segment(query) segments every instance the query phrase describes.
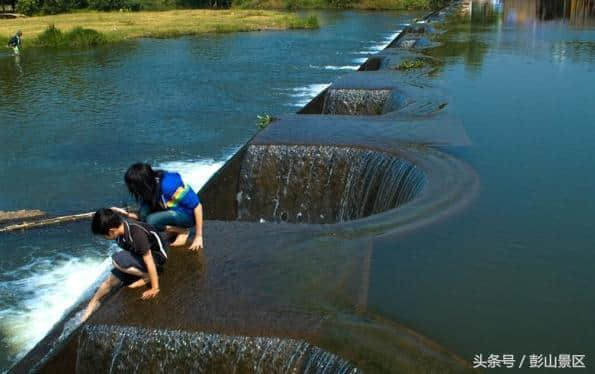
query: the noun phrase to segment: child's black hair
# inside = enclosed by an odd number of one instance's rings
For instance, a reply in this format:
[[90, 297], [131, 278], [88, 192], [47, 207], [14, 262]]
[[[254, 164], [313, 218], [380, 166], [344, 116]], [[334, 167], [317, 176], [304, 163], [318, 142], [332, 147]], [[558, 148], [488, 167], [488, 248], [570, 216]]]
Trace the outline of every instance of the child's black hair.
[[150, 207], [152, 212], [160, 211], [164, 209], [160, 206], [160, 186], [158, 180], [163, 175], [163, 171], [152, 169], [151, 165], [147, 163], [142, 163], [138, 162], [130, 166], [125, 174], [124, 180], [127, 187], [132, 196], [139, 202], [146, 204]]
[[122, 220], [120, 216], [110, 209], [102, 208], [95, 212], [92, 218], [91, 228], [93, 233], [96, 235], [107, 235], [110, 229], [119, 227], [122, 222]]

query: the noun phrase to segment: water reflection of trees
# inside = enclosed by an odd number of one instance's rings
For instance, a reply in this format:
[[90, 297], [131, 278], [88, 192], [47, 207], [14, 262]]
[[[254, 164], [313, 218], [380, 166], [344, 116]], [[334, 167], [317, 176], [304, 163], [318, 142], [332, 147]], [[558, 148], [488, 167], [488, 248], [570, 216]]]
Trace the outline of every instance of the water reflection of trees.
[[509, 23], [518, 23], [520, 24], [533, 23], [541, 21], [552, 21], [561, 20], [566, 21], [571, 25], [579, 28], [595, 26], [595, 0], [502, 0], [503, 19]]
[[[459, 13], [451, 15], [447, 21], [448, 27], [437, 38], [441, 45], [426, 52], [433, 57], [445, 60], [448, 58], [462, 58], [466, 69], [470, 71], [479, 71], [483, 63], [484, 57], [488, 51], [488, 44], [482, 40], [482, 33], [493, 30], [493, 26], [499, 22], [501, 14], [498, 7], [491, 2], [479, 1], [473, 1], [470, 8], [469, 12]], [[438, 73], [443, 69], [439, 66], [434, 73]]]
[[[484, 58], [488, 50], [488, 45], [477, 38], [478, 37], [470, 36], [465, 40], [451, 40], [427, 52], [427, 54], [433, 57], [441, 59], [446, 62], [448, 62], [447, 58], [462, 58], [466, 69], [470, 71], [480, 71]], [[443, 67], [439, 66], [435, 71], [436, 74], [441, 71]]]
[[[500, 27], [507, 24], [533, 24], [542, 22], [559, 21], [566, 23], [575, 28], [590, 28], [595, 27], [595, 0], [473, 0], [467, 12], [452, 15], [448, 20], [448, 25], [444, 33], [436, 38], [443, 44], [427, 52], [431, 56], [444, 59], [449, 58], [462, 58], [466, 69], [470, 71], [479, 71], [489, 48], [488, 43], [484, 39], [485, 33], [493, 32], [496, 26]], [[570, 58], [576, 57], [576, 61], [586, 58], [592, 58], [594, 46], [593, 41], [576, 42], [568, 41], [563, 43], [564, 53]], [[436, 71], [440, 72], [441, 68]]]
[[595, 0], [570, 0], [569, 23], [577, 27], [590, 27], [595, 26]]
[[470, 23], [476, 25], [481, 25], [490, 26], [496, 24], [500, 18], [500, 8], [496, 4], [489, 2], [485, 2], [480, 1], [472, 3], [470, 18]]

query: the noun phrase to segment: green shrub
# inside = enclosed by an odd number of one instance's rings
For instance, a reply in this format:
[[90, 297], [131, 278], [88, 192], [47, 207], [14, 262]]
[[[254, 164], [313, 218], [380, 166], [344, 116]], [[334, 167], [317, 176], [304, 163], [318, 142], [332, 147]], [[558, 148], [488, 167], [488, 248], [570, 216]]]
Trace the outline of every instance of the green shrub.
[[429, 5], [430, 9], [436, 10], [442, 8], [446, 6], [450, 3], [450, 0], [429, 0]]
[[49, 25], [42, 33], [38, 35], [35, 44], [46, 47], [50, 47], [57, 46], [61, 45], [64, 36], [62, 32], [57, 28], [53, 25]]
[[126, 1], [126, 8], [124, 9], [128, 9], [130, 11], [137, 12], [135, 11], [140, 11], [142, 8], [141, 2], [138, 0], [130, 0]]
[[74, 1], [70, 0], [44, 0], [41, 10], [42, 14], [55, 14], [67, 12], [75, 7]]
[[137, 11], [141, 9], [141, 5], [139, 0], [88, 0], [89, 8], [101, 11], [107, 11], [125, 9], [123, 10]]
[[397, 67], [398, 70], [408, 70], [417, 69], [425, 66], [425, 62], [423, 60], [419, 59], [404, 59]]
[[356, 2], [355, 0], [328, 0], [328, 3], [332, 6], [338, 8], [349, 8], [353, 5], [352, 4]]
[[142, 1], [138, 4], [140, 5], [140, 9], [147, 10], [156, 11], [173, 9], [175, 8], [175, 4], [173, 0], [140, 0]]
[[226, 8], [232, 5], [232, 0], [174, 0], [177, 7], [184, 8]]
[[16, 9], [17, 13], [25, 14], [26, 15], [30, 16], [34, 14], [39, 13], [41, 9], [41, 4], [39, 0], [19, 0], [16, 5]]
[[292, 29], [314, 29], [319, 28], [318, 18], [316, 16], [312, 15], [305, 18], [301, 17], [296, 19], [289, 22], [289, 28]]
[[17, 4], [17, 12], [28, 15], [39, 14], [37, 13], [50, 14], [55, 14], [67, 12], [74, 9], [87, 8], [87, 0], [19, 0]]
[[216, 24], [214, 28], [216, 33], [229, 33], [236, 32], [240, 30], [241, 30], [241, 26], [228, 24]]
[[319, 22], [317, 17], [313, 15], [311, 15], [305, 19], [305, 24], [306, 28], [310, 28], [315, 29], [319, 28]]
[[290, 11], [293, 11], [300, 8], [301, 6], [300, 0], [285, 0], [284, 4], [286, 9]]
[[[271, 0], [232, 0], [230, 6], [235, 8], [252, 9], [274, 9], [281, 8], [281, 0], [272, 0], [272, 1], [277, 3], [277, 6], [271, 4]], [[176, 0], [179, 1], [181, 0]]]
[[267, 128], [271, 123], [277, 120], [277, 118], [270, 115], [266, 113], [262, 114], [264, 115], [257, 115], [257, 127], [261, 129]]
[[34, 43], [39, 46], [46, 47], [66, 47], [81, 48], [92, 47], [106, 43], [107, 40], [105, 35], [95, 30], [77, 27], [68, 32], [64, 33], [53, 25], [50, 25], [45, 31], [38, 35], [38, 36]]
[[85, 29], [81, 27], [76, 27], [71, 31], [65, 34], [66, 44], [67, 47], [85, 48], [97, 46], [103, 44], [105, 44], [107, 40], [104, 34], [92, 29]]

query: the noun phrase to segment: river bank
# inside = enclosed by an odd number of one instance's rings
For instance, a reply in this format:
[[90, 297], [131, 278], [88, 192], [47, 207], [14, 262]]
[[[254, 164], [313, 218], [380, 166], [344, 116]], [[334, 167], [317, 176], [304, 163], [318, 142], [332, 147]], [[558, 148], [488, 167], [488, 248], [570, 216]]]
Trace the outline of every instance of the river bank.
[[[152, 12], [95, 12], [89, 11], [47, 16], [0, 20], [0, 44], [6, 45], [8, 38], [18, 30], [23, 32], [23, 47], [34, 46], [87, 46], [138, 38], [165, 38], [204, 33], [220, 33], [271, 30], [319, 28], [316, 17], [300, 17], [294, 13], [283, 11], [232, 9], [234, 10], [179, 10]], [[59, 38], [54, 38], [57, 29], [63, 35]]]

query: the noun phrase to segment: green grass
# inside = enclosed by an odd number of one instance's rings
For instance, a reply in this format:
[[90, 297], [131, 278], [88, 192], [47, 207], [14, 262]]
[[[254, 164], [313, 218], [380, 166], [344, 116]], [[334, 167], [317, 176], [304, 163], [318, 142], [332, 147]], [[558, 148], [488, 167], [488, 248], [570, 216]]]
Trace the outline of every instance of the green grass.
[[408, 70], [417, 69], [422, 67], [426, 65], [425, 61], [424, 61], [420, 59], [406, 59], [402, 61], [401, 62], [397, 67], [398, 70]]
[[310, 17], [288, 20], [288, 27], [291, 29], [314, 29], [319, 28], [319, 25], [318, 20], [316, 16], [308, 16]]
[[232, 9], [216, 10], [196, 9], [146, 12], [106, 12], [82, 11], [57, 15], [0, 20], [0, 44], [5, 45], [10, 37], [18, 30], [23, 30], [23, 47], [35, 46], [54, 47], [85, 47], [143, 37], [166, 38], [205, 33], [223, 33], [248, 31], [319, 28], [317, 17], [299, 17], [293, 13], [281, 11]]

